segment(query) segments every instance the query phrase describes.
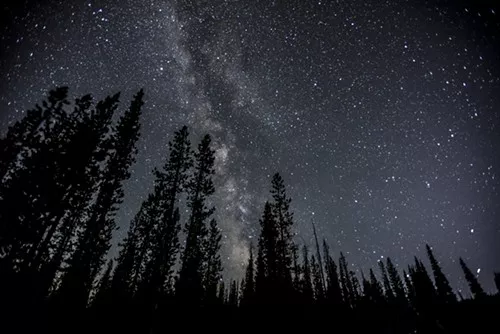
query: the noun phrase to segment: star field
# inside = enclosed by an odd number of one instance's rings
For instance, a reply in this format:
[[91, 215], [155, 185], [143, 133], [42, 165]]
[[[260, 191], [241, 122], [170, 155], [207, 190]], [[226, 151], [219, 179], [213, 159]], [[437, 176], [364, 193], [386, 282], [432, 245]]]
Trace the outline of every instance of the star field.
[[417, 255], [424, 257], [425, 243], [432, 245], [454, 287], [463, 287], [458, 259], [461, 255], [477, 273], [486, 289], [493, 290], [493, 270], [500, 271], [500, 191], [499, 187], [500, 99], [500, 26], [497, 7], [485, 1], [473, 2], [439, 1], [159, 1], [46, 1], [3, 6], [0, 70], [0, 120], [4, 128], [37, 102], [54, 86], [67, 85], [76, 96], [91, 92], [97, 99], [120, 90], [124, 102], [143, 86], [147, 95], [138, 158], [126, 187], [126, 198], [117, 220], [120, 227], [114, 242], [121, 240], [132, 217], [152, 187], [151, 170], [164, 162], [171, 133], [185, 124], [189, 126], [194, 145], [203, 133], [213, 134], [216, 152], [217, 190], [213, 200], [224, 236], [223, 252], [227, 276], [240, 276], [250, 242], [257, 242], [258, 222], [265, 200], [269, 198], [270, 176], [278, 170], [286, 180], [295, 216], [298, 243], [312, 244], [311, 220], [315, 222], [320, 237], [328, 240], [336, 254], [342, 250], [357, 271], [375, 266], [377, 260], [388, 256], [404, 267]]

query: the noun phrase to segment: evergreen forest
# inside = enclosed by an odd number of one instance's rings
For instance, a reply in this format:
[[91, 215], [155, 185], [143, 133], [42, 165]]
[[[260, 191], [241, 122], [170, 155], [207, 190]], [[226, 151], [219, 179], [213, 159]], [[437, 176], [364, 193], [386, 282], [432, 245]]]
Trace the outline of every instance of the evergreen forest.
[[[116, 258], [110, 259], [109, 254], [117, 225], [116, 216], [125, 195], [124, 186], [138, 152], [137, 142], [141, 134], [141, 113], [144, 97], [143, 90], [138, 91], [128, 105], [123, 106], [119, 93], [95, 102], [90, 94], [72, 100], [66, 86], [51, 90], [44, 101], [24, 113], [24, 117], [11, 125], [0, 140], [0, 299], [3, 333], [166, 333], [170, 331], [279, 330], [380, 333], [466, 333], [493, 332], [499, 323], [495, 318], [500, 308], [500, 294], [485, 291], [465, 260], [458, 259], [470, 291], [462, 296], [450, 283], [430, 245], [426, 245], [427, 259], [415, 258], [411, 264], [398, 264], [387, 258], [378, 262], [367, 272], [355, 272], [341, 249], [334, 249], [314, 231], [316, 245], [309, 247], [297, 241], [291, 200], [284, 179], [278, 172], [271, 179], [268, 200], [261, 209], [260, 234], [257, 243], [249, 245], [250, 255], [243, 278], [223, 277], [223, 263], [220, 252], [222, 235], [210, 199], [215, 192], [215, 155], [210, 134], [203, 135], [199, 143], [191, 143], [187, 125], [173, 133], [166, 151], [163, 165], [154, 170], [154, 185], [136, 213], [124, 238], [120, 242]], [[500, 273], [490, 275], [500, 290]]]

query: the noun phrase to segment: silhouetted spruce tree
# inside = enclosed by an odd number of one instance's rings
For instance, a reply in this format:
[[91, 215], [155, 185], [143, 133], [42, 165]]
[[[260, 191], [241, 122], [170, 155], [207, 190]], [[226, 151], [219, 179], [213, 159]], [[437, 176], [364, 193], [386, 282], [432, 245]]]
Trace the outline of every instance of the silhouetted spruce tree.
[[428, 310], [430, 306], [435, 302], [436, 297], [435, 289], [432, 281], [425, 267], [421, 261], [415, 256], [415, 265], [409, 267], [409, 272], [411, 279], [414, 291], [414, 305], [420, 312]]
[[100, 271], [103, 264], [103, 258], [109, 249], [112, 232], [115, 228], [114, 216], [124, 196], [122, 182], [130, 177], [129, 168], [135, 160], [137, 150], [135, 146], [139, 136], [140, 125], [139, 120], [143, 103], [144, 92], [140, 90], [134, 97], [129, 108], [120, 118], [112, 137], [109, 155], [96, 198], [83, 230], [79, 236], [77, 247], [64, 274], [58, 294], [64, 299], [65, 303], [81, 308], [87, 306], [89, 294], [96, 276]]
[[[64, 257], [72, 251], [71, 242], [99, 182], [99, 167], [105, 156], [103, 148], [113, 113], [117, 107], [119, 94], [101, 101], [92, 109], [92, 99], [89, 94], [75, 100], [73, 112], [68, 108], [67, 88], [63, 87], [50, 92], [48, 100], [28, 113], [28, 121], [21, 127], [25, 133], [20, 136], [15, 136], [23, 146], [17, 155], [16, 168], [11, 168], [3, 180], [0, 192], [5, 196], [1, 201], [0, 208], [1, 224], [15, 222], [18, 216], [24, 221], [16, 227], [17, 245], [10, 246], [7, 256], [3, 258], [3, 264], [14, 259], [17, 267], [31, 283], [22, 289], [33, 298], [43, 299], [53, 285], [54, 279]], [[3, 213], [2, 207], [8, 209], [7, 218]], [[24, 223], [29, 221], [29, 226]]]
[[383, 302], [385, 300], [384, 293], [382, 286], [376, 277], [372, 269], [371, 268], [369, 273], [370, 279], [370, 300], [374, 303], [379, 304]]
[[361, 287], [358, 279], [355, 272], [351, 270], [350, 272], [349, 270], [349, 277], [351, 282], [351, 286], [352, 288], [351, 293], [353, 304], [355, 307], [361, 296]]
[[38, 244], [31, 261], [31, 268], [41, 271], [38, 283], [41, 295], [46, 295], [51, 287], [64, 259], [73, 252], [75, 233], [83, 227], [93, 196], [97, 190], [101, 180], [100, 168], [106, 156], [110, 142], [108, 137], [112, 117], [118, 106], [118, 101], [120, 94], [114, 94], [97, 103], [94, 109], [91, 108], [91, 96], [87, 95], [76, 101], [74, 110], [66, 125], [67, 128], [71, 128], [70, 134], [65, 142], [61, 143], [61, 156], [57, 175], [60, 198], [55, 205], [59, 208], [53, 211], [51, 221], [43, 238]]
[[[15, 164], [18, 160], [19, 154], [25, 150], [29, 149], [34, 140], [36, 140], [37, 130], [44, 120], [44, 113], [41, 106], [36, 105], [35, 108], [27, 111], [26, 116], [9, 127], [5, 137], [0, 139], [0, 178], [2, 186], [0, 189], [3, 189], [3, 185], [10, 173], [15, 173], [17, 167]], [[53, 93], [51, 92], [48, 99], [50, 99]]]
[[[180, 230], [180, 215], [178, 205], [179, 197], [182, 191], [188, 187], [189, 176], [188, 172], [192, 165], [191, 148], [188, 138], [189, 134], [186, 125], [179, 130], [175, 132], [173, 140], [169, 142], [169, 157], [162, 169], [154, 172], [156, 177], [154, 190], [144, 205], [145, 209], [139, 220], [142, 224], [139, 230], [140, 248], [136, 255], [135, 266], [133, 276], [138, 287], [137, 296], [146, 307], [155, 309], [163, 297], [173, 295], [174, 275], [173, 268], [180, 248], [178, 235]], [[203, 253], [212, 260], [210, 270], [214, 271], [215, 260], [213, 253], [214, 244], [209, 244]], [[215, 301], [216, 285], [212, 288], [211, 299]]]
[[342, 302], [342, 295], [337, 271], [337, 267], [333, 259], [330, 254], [329, 248], [325, 240], [323, 240], [324, 257], [325, 261], [326, 273], [326, 300], [329, 305], [340, 305]]
[[311, 265], [313, 281], [314, 291], [314, 298], [317, 303], [323, 303], [325, 298], [325, 292], [323, 286], [323, 282], [321, 274], [320, 265], [316, 259], [314, 255], [312, 255], [311, 258]]
[[309, 260], [309, 254], [308, 249], [305, 244], [303, 247], [303, 266], [302, 285], [302, 296], [304, 304], [309, 304], [313, 302], [314, 293], [312, 279], [312, 271], [311, 266]]
[[254, 264], [253, 247], [254, 246], [250, 245], [249, 252], [249, 258], [245, 274], [245, 283], [242, 289], [242, 296], [241, 305], [250, 305], [254, 304], [255, 300], [255, 271]]
[[111, 286], [114, 296], [114, 303], [117, 308], [127, 308], [132, 299], [135, 289], [135, 277], [134, 268], [136, 268], [138, 247], [142, 240], [141, 229], [139, 224], [141, 223], [141, 216], [145, 210], [144, 206], [146, 202], [143, 202], [139, 211], [132, 220], [127, 235], [121, 243], [121, 248], [116, 262], [117, 262], [111, 282]]
[[[83, 133], [93, 131], [86, 119], [82, 120], [81, 117], [88, 113], [91, 103], [91, 97], [88, 95], [75, 101], [75, 110], [71, 113], [68, 107], [56, 108], [52, 111], [52, 115], [45, 121], [43, 133], [42, 146], [38, 152], [43, 159], [35, 168], [42, 171], [44, 181], [38, 183], [36, 189], [43, 198], [43, 212], [39, 217], [37, 224], [43, 232], [37, 239], [34, 244], [29, 250], [26, 257], [23, 261], [23, 267], [30, 268], [32, 272], [36, 272], [49, 255], [52, 239], [59, 226], [64, 215], [74, 210], [78, 212], [78, 199], [75, 203], [75, 197], [82, 188], [77, 187], [88, 178], [83, 169], [93, 149], [90, 142], [81, 143], [79, 140]], [[68, 100], [63, 104], [69, 104]], [[76, 159], [79, 164], [75, 164]]]
[[410, 274], [409, 274], [405, 271], [403, 271], [403, 278], [404, 276], [406, 294], [409, 302], [413, 307], [414, 305], [415, 292], [414, 289], [413, 284], [411, 280]]
[[46, 101], [43, 101], [42, 106], [37, 105], [34, 110], [28, 111], [27, 116], [11, 128], [2, 142], [1, 182], [0, 193], [0, 248], [4, 254], [0, 260], [0, 265], [3, 273], [13, 270], [18, 272], [23, 267], [29, 266], [29, 254], [33, 254], [38, 242], [42, 239], [49, 223], [48, 216], [53, 208], [53, 199], [57, 192], [54, 186], [55, 172], [59, 163], [58, 154], [59, 137], [67, 139], [65, 135], [57, 132], [66, 118], [67, 112], [64, 107], [69, 103], [67, 98], [68, 90], [66, 86], [50, 91]]
[[477, 278], [468, 267], [462, 258], [459, 258], [460, 265], [463, 271], [471, 292], [472, 294], [474, 299], [478, 299], [483, 298], [487, 295], [484, 291]]
[[399, 274], [395, 266], [392, 262], [390, 258], [387, 258], [387, 272], [389, 277], [390, 283], [394, 296], [398, 302], [402, 304], [406, 303], [406, 296], [403, 283]]
[[395, 297], [394, 293], [391, 286], [389, 277], [383, 261], [379, 260], [378, 262], [381, 273], [383, 285], [384, 287], [385, 296], [388, 301], [393, 301]]
[[[156, 177], [153, 190], [141, 204], [139, 210], [134, 217], [126, 237], [123, 241], [122, 250], [127, 252], [120, 252], [117, 266], [116, 275], [121, 274], [114, 280], [118, 283], [121, 279], [124, 282], [129, 281], [129, 290], [137, 294], [140, 287], [150, 287], [150, 280], [151, 268], [146, 268], [149, 263], [151, 265], [153, 248], [155, 244], [155, 238], [159, 237], [158, 232], [159, 224], [162, 218], [162, 198], [161, 194], [163, 187]], [[131, 268], [123, 267], [122, 262], [130, 261]], [[127, 255], [131, 257], [131, 259], [120, 258]], [[141, 290], [142, 294], [151, 292]]]
[[263, 215], [259, 222], [260, 222], [261, 232], [259, 238], [257, 262], [256, 285], [256, 296], [261, 303], [267, 303], [276, 299], [276, 289], [278, 282], [278, 276], [277, 267], [278, 259], [277, 246], [278, 234], [277, 225], [272, 211], [272, 207], [270, 203], [266, 201], [264, 209]]
[[301, 282], [301, 271], [302, 273], [301, 267], [299, 261], [298, 246], [296, 245], [295, 244], [292, 250], [293, 270], [293, 287], [295, 298], [295, 300], [299, 298]]
[[218, 296], [217, 294], [218, 299], [218, 303], [219, 305], [223, 305], [227, 302], [226, 301], [225, 285], [223, 281], [222, 280], [219, 284], [218, 289]]
[[273, 175], [271, 192], [273, 200], [272, 207], [274, 217], [277, 225], [278, 237], [276, 244], [277, 254], [277, 273], [280, 284], [279, 285], [280, 291], [285, 295], [282, 297], [289, 296], [292, 288], [292, 278], [291, 274], [292, 268], [293, 246], [293, 235], [292, 231], [293, 223], [293, 214], [290, 210], [291, 199], [287, 196], [283, 178], [281, 177], [279, 173]]
[[316, 229], [313, 221], [312, 220], [313, 233], [315, 241], [316, 252], [316, 256], [318, 263], [319, 269], [319, 273], [321, 278], [322, 290], [325, 291], [326, 287], [326, 282], [325, 278], [323, 260], [321, 256], [321, 253], [317, 235]]
[[238, 282], [237, 284], [236, 280], [232, 280], [230, 286], [230, 290], [228, 294], [228, 305], [230, 306], [237, 307], [239, 302], [239, 293]]
[[371, 285], [364, 275], [363, 270], [361, 273], [361, 280], [362, 296], [361, 298], [364, 303], [365, 304], [370, 303], [372, 298], [371, 293], [372, 286]]
[[431, 264], [431, 267], [433, 272], [436, 289], [437, 296], [438, 300], [442, 303], [451, 303], [456, 302], [456, 297], [450, 285], [448, 280], [444, 274], [429, 245], [426, 244], [426, 248], [428, 257]]
[[214, 166], [214, 150], [210, 148], [211, 142], [210, 135], [206, 135], [198, 146], [198, 150], [195, 154], [195, 169], [194, 174], [189, 182], [187, 187], [188, 193], [188, 205], [191, 211], [189, 220], [185, 227], [186, 239], [179, 276], [176, 286], [176, 293], [181, 302], [186, 303], [193, 306], [199, 304], [203, 296], [203, 263], [204, 259], [203, 248], [203, 241], [207, 236], [207, 230], [206, 223], [216, 209], [212, 208], [207, 208], [206, 203], [209, 196], [215, 192], [212, 177], [215, 173]]
[[220, 255], [221, 241], [222, 235], [214, 219], [212, 219], [209, 224], [208, 237], [203, 250], [205, 255], [204, 262], [203, 284], [205, 295], [205, 303], [210, 304], [216, 304], [217, 294], [217, 287], [221, 277], [222, 269], [222, 264]]
[[354, 306], [354, 301], [353, 288], [351, 279], [348, 267], [347, 261], [343, 253], [341, 251], [339, 261], [339, 271], [340, 283], [344, 302], [347, 306], [352, 307]]

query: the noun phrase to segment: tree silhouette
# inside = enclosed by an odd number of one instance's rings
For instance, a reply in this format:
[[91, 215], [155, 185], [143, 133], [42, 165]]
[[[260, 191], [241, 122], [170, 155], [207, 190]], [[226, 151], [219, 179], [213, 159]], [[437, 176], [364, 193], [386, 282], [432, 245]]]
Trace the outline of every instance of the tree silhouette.
[[422, 311], [430, 309], [430, 305], [434, 303], [436, 298], [436, 294], [434, 286], [432, 281], [425, 267], [421, 261], [415, 256], [415, 266], [409, 266], [409, 273], [414, 292], [414, 305], [416, 309]]
[[312, 255], [311, 258], [311, 264], [313, 281], [314, 291], [314, 298], [317, 303], [321, 303], [324, 302], [325, 297], [325, 293], [324, 288], [320, 265], [316, 259], [314, 255]]
[[245, 283], [242, 289], [242, 296], [241, 305], [252, 305], [255, 300], [255, 274], [254, 263], [253, 248], [250, 244], [249, 253], [249, 258], [247, 266], [246, 265], [245, 280], [244, 278]]
[[406, 303], [406, 296], [403, 283], [399, 274], [391, 259], [387, 257], [387, 272], [390, 282], [391, 289], [397, 301], [402, 304]]
[[178, 205], [180, 194], [188, 185], [188, 172], [192, 165], [191, 148], [188, 130], [186, 126], [175, 132], [173, 140], [169, 142], [169, 157], [161, 170], [153, 170], [156, 178], [153, 191], [149, 196], [137, 216], [140, 223], [135, 234], [139, 235], [135, 239], [139, 241], [133, 273], [137, 288], [136, 298], [140, 300], [144, 308], [156, 310], [164, 297], [174, 295], [174, 273], [173, 268], [175, 264], [179, 250], [180, 215]]
[[228, 295], [228, 305], [233, 307], [237, 307], [239, 303], [239, 292], [238, 283], [234, 280], [232, 280], [230, 285], [230, 289]]
[[344, 303], [352, 308], [354, 307], [356, 302], [357, 296], [350, 271], [348, 268], [348, 264], [346, 259], [343, 253], [341, 251], [339, 261], [339, 272], [340, 282], [343, 298]]
[[142, 90], [135, 95], [130, 107], [120, 119], [112, 138], [110, 153], [98, 192], [90, 214], [81, 233], [78, 238], [78, 244], [63, 277], [60, 289], [60, 295], [65, 297], [65, 303], [81, 308], [87, 305], [90, 292], [95, 278], [102, 268], [103, 258], [110, 246], [111, 234], [115, 227], [114, 216], [118, 207], [124, 195], [121, 183], [130, 176], [129, 167], [135, 160], [136, 149], [135, 145], [139, 137], [140, 125], [139, 121], [144, 94]]
[[393, 301], [395, 297], [392, 288], [388, 274], [383, 261], [381, 259], [378, 263], [382, 278], [383, 285], [385, 293], [385, 296], [388, 301]]
[[51, 222], [50, 217], [58, 192], [54, 188], [59, 153], [58, 148], [60, 143], [58, 135], [67, 140], [66, 134], [58, 132], [63, 128], [68, 115], [65, 106], [69, 104], [67, 87], [61, 87], [49, 92], [47, 100], [43, 101], [41, 106], [37, 105], [33, 110], [28, 111], [27, 116], [9, 129], [6, 138], [2, 139], [0, 172], [1, 182], [0, 193], [1, 198], [0, 207], [0, 248], [3, 254], [0, 264], [3, 273], [11, 268], [18, 272], [22, 269], [30, 266], [31, 259]]
[[265, 202], [263, 215], [260, 221], [261, 232], [259, 238], [257, 263], [256, 284], [256, 292], [257, 298], [269, 302], [275, 298], [278, 276], [277, 269], [278, 259], [277, 248], [278, 232], [271, 205], [269, 202]]
[[302, 294], [304, 303], [308, 304], [312, 303], [314, 295], [313, 285], [312, 280], [312, 272], [311, 265], [309, 261], [309, 254], [307, 246], [303, 245], [303, 266], [302, 289]]
[[220, 230], [217, 226], [216, 221], [212, 219], [209, 225], [208, 236], [206, 244], [204, 248], [205, 257], [204, 262], [204, 268], [203, 285], [205, 293], [205, 302], [208, 304], [215, 304], [217, 297], [217, 287], [221, 278], [222, 268], [222, 264], [219, 252], [221, 247], [221, 238], [222, 238]]
[[215, 154], [214, 150], [210, 148], [211, 142], [211, 137], [207, 134], [198, 146], [198, 150], [195, 154], [195, 170], [193, 175], [187, 186], [188, 194], [188, 205], [191, 211], [189, 220], [185, 227], [186, 237], [186, 242], [182, 258], [181, 268], [177, 282], [176, 293], [181, 301], [195, 305], [200, 303], [204, 294], [203, 289], [203, 264], [204, 258], [203, 251], [203, 241], [207, 236], [207, 230], [206, 223], [216, 209], [206, 207], [206, 202], [209, 196], [215, 192], [212, 177], [215, 173], [214, 166]]
[[277, 258], [277, 276], [282, 292], [286, 295], [290, 293], [292, 286], [292, 266], [293, 250], [294, 246], [292, 238], [293, 214], [290, 210], [291, 199], [287, 196], [283, 178], [282, 178], [278, 172], [273, 176], [271, 184], [272, 184], [271, 192], [273, 200], [272, 207], [273, 213], [276, 223], [278, 232], [278, 236], [276, 244]]
[[439, 301], [443, 303], [452, 303], [456, 301], [456, 297], [452, 290], [448, 280], [444, 274], [429, 245], [426, 244], [426, 249], [427, 253], [431, 266], [433, 272], [436, 289], [437, 296]]
[[[51, 287], [64, 259], [74, 251], [74, 238], [77, 232], [82, 230], [87, 219], [92, 199], [101, 182], [101, 166], [107, 156], [111, 138], [108, 138], [112, 118], [118, 106], [119, 93], [108, 97], [96, 104], [95, 109], [90, 109], [91, 101], [90, 95], [77, 99], [72, 119], [67, 126], [73, 127], [73, 131], [67, 143], [68, 147], [60, 159], [63, 171], [59, 171], [59, 184], [67, 184], [59, 203], [59, 212], [54, 217], [53, 222], [38, 247], [37, 252], [32, 261], [32, 268], [40, 270], [41, 276], [39, 281], [40, 293], [44, 296]], [[53, 254], [50, 258], [46, 255]]]
[[462, 258], [459, 258], [460, 265], [463, 271], [471, 292], [473, 296], [473, 298], [478, 299], [480, 299], [486, 297], [486, 293], [484, 291], [477, 278], [471, 271], [466, 264]]
[[324, 239], [323, 242], [323, 246], [325, 263], [326, 271], [326, 300], [327, 304], [332, 305], [339, 306], [342, 302], [342, 294], [340, 286], [339, 278], [337, 270], [337, 266], [330, 253], [328, 245]]
[[[221, 252], [222, 233], [213, 217], [215, 208], [211, 207], [211, 197], [214, 193], [215, 155], [209, 135], [203, 137], [196, 152], [192, 152], [186, 126], [176, 131], [169, 145], [168, 157], [161, 169], [153, 169], [154, 185], [132, 220], [116, 261], [108, 260], [115, 215], [123, 197], [123, 184], [130, 176], [129, 170], [136, 156], [143, 92], [136, 93], [128, 110], [114, 122], [120, 94], [115, 94], [95, 103], [89, 94], [71, 101], [66, 87], [50, 91], [47, 99], [10, 127], [0, 143], [0, 303], [4, 328], [14, 328], [22, 332], [67, 332], [66, 320], [75, 324], [76, 331], [122, 332], [126, 331], [160, 333], [170, 328], [178, 315], [186, 316], [205, 327], [221, 325], [211, 312], [215, 308], [221, 316], [268, 327], [268, 321], [279, 323], [282, 330], [289, 323], [325, 324], [327, 329], [345, 323], [350, 331], [382, 333], [432, 333], [481, 331], [483, 326], [494, 328], [496, 319], [488, 311], [498, 309], [499, 295], [489, 296], [461, 257], [459, 261], [474, 298], [458, 300], [431, 247], [425, 245], [434, 280], [421, 260], [416, 257], [401, 278], [397, 265], [390, 258], [378, 262], [381, 274], [378, 279], [373, 270], [366, 276], [361, 269], [349, 264], [341, 251], [337, 266], [324, 239], [321, 254], [316, 230], [313, 224], [315, 248], [312, 255], [304, 243], [300, 256], [294, 239], [292, 205], [281, 176], [276, 173], [271, 180], [271, 200], [265, 203], [259, 223], [261, 228], [255, 255], [252, 244], [243, 280], [227, 280], [230, 286], [224, 285]], [[495, 284], [500, 287], [500, 273], [494, 273]], [[185, 228], [181, 229], [182, 218], [186, 218]], [[185, 243], [181, 253], [180, 239]]]

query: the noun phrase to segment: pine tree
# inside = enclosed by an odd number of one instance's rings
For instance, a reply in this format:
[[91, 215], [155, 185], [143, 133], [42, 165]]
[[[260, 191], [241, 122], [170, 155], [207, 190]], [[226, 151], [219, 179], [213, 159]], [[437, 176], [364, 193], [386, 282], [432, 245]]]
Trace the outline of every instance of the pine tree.
[[347, 261], [343, 253], [341, 251], [339, 261], [339, 270], [340, 282], [343, 298], [344, 303], [350, 307], [354, 307], [355, 302], [354, 289], [349, 272], [348, 267]]
[[58, 155], [59, 136], [67, 140], [65, 135], [59, 131], [67, 115], [65, 107], [69, 102], [67, 98], [68, 90], [66, 86], [50, 91], [46, 101], [43, 101], [42, 106], [37, 105], [34, 110], [30, 110], [25, 118], [10, 128], [6, 138], [2, 139], [0, 171], [1, 182], [0, 191], [0, 248], [4, 255], [0, 260], [2, 272], [12, 269], [17, 272], [23, 267], [29, 266], [30, 257], [39, 242], [43, 237], [50, 221], [48, 216], [53, 208], [54, 198], [58, 193], [54, 187], [54, 182], [56, 167], [59, 162]]
[[287, 196], [283, 178], [281, 177], [279, 173], [273, 175], [271, 193], [273, 198], [272, 209], [276, 221], [278, 233], [278, 237], [276, 245], [277, 253], [277, 273], [281, 288], [286, 296], [290, 293], [292, 286], [292, 279], [291, 272], [292, 267], [293, 239], [292, 241], [293, 214], [290, 210], [291, 199]]
[[233, 280], [230, 285], [230, 290], [228, 296], [228, 302], [229, 306], [237, 307], [239, 302], [239, 290], [237, 282], [234, 280]]
[[437, 295], [438, 300], [443, 303], [451, 303], [456, 302], [456, 297], [450, 285], [448, 280], [444, 274], [429, 245], [426, 244], [426, 248], [428, 257], [431, 264], [431, 267], [433, 272], [436, 289]]
[[203, 253], [203, 241], [207, 236], [207, 231], [206, 222], [211, 217], [214, 212], [215, 208], [207, 208], [206, 203], [209, 196], [215, 192], [212, 177], [215, 173], [214, 166], [214, 150], [210, 148], [211, 142], [210, 136], [206, 135], [198, 146], [198, 150], [195, 154], [195, 172], [187, 187], [188, 193], [188, 205], [191, 210], [191, 214], [188, 222], [185, 228], [186, 235], [186, 242], [182, 258], [181, 268], [177, 283], [176, 292], [181, 301], [194, 305], [198, 304], [201, 300], [203, 296], [203, 274], [202, 270], [204, 258]]
[[312, 280], [312, 273], [311, 266], [309, 260], [309, 254], [308, 249], [305, 244], [303, 247], [303, 266], [302, 289], [302, 294], [304, 303], [309, 304], [312, 302], [314, 295]]
[[337, 271], [337, 267], [333, 259], [330, 254], [329, 248], [325, 240], [323, 240], [324, 256], [326, 267], [326, 297], [328, 304], [333, 305], [340, 305], [342, 301], [342, 295]]
[[326, 284], [324, 272], [323, 260], [321, 256], [320, 248], [317, 235], [315, 226], [313, 221], [312, 220], [313, 233], [315, 241], [316, 253], [317, 260], [318, 260], [319, 272], [321, 279], [322, 289], [324, 292], [326, 288]]
[[204, 273], [203, 282], [205, 294], [205, 303], [210, 304], [215, 304], [217, 297], [217, 287], [221, 278], [222, 268], [222, 264], [220, 255], [221, 241], [221, 233], [214, 219], [210, 221], [207, 241], [204, 247], [205, 258], [204, 261]]
[[414, 291], [414, 306], [420, 311], [424, 310], [428, 310], [431, 304], [435, 303], [436, 295], [435, 289], [432, 281], [425, 267], [421, 261], [415, 256], [415, 264], [413, 267], [409, 266], [409, 273]]
[[242, 289], [242, 298], [241, 305], [252, 305], [255, 300], [255, 276], [254, 263], [253, 248], [250, 244], [249, 253], [249, 258], [245, 274], [245, 283]]
[[296, 245], [295, 244], [292, 250], [293, 270], [293, 285], [294, 295], [298, 295], [300, 291], [301, 281], [300, 283], [301, 277], [301, 267], [299, 261], [298, 246]]
[[311, 264], [314, 292], [314, 298], [317, 303], [321, 303], [325, 300], [325, 295], [321, 273], [320, 266], [320, 265], [313, 254], [311, 257]]
[[385, 296], [388, 301], [390, 301], [394, 300], [395, 296], [391, 286], [388, 274], [383, 261], [379, 260], [381, 261], [378, 261], [381, 273], [383, 285], [384, 286]]
[[129, 230], [126, 236], [120, 245], [121, 247], [119, 253], [115, 270], [112, 278], [111, 287], [114, 293], [116, 305], [125, 307], [131, 299], [135, 290], [133, 269], [136, 262], [137, 250], [141, 235], [140, 234], [138, 225], [141, 217], [140, 213], [144, 212], [142, 205], [138, 213], [131, 222]]
[[355, 272], [351, 270], [350, 272], [349, 270], [349, 276], [351, 284], [351, 294], [354, 307], [360, 299], [361, 291], [360, 293], [361, 288], [360, 284]]
[[412, 281], [411, 280], [410, 274], [409, 274], [405, 271], [403, 271], [403, 275], [405, 283], [406, 290], [406, 294], [409, 301], [412, 306], [414, 303], [415, 293]]
[[403, 304], [406, 303], [406, 296], [403, 283], [399, 274], [395, 266], [392, 262], [390, 258], [387, 258], [387, 271], [389, 278], [391, 287], [395, 298], [398, 302]]
[[[180, 230], [180, 216], [178, 203], [181, 192], [188, 187], [188, 172], [192, 165], [191, 148], [188, 138], [189, 134], [186, 125], [175, 133], [173, 141], [169, 142], [169, 157], [162, 170], [155, 170], [156, 177], [154, 190], [143, 205], [143, 212], [138, 213], [139, 217], [138, 240], [140, 240], [133, 273], [135, 284], [139, 286], [143, 301], [149, 303], [151, 307], [155, 307], [160, 297], [166, 294], [173, 295], [173, 268], [180, 248], [178, 235]], [[215, 299], [216, 290], [212, 292], [212, 299]], [[213, 267], [216, 263], [215, 257], [212, 262]], [[212, 247], [206, 252], [212, 251]], [[209, 256], [215, 256], [211, 252]], [[215, 285], [212, 290], [216, 289]]]
[[139, 136], [140, 125], [139, 120], [143, 103], [144, 94], [142, 90], [135, 95], [130, 107], [119, 120], [111, 141], [111, 148], [100, 186], [88, 220], [78, 239], [78, 244], [76, 250], [71, 259], [64, 275], [59, 293], [64, 298], [66, 302], [81, 308], [87, 305], [89, 295], [94, 279], [100, 271], [103, 264], [103, 258], [110, 246], [112, 232], [115, 228], [114, 216], [123, 198], [124, 194], [122, 187], [122, 182], [130, 177], [129, 168], [135, 160], [137, 150], [135, 146]]
[[277, 270], [278, 262], [277, 244], [278, 238], [278, 232], [276, 222], [272, 211], [272, 207], [270, 203], [266, 201], [264, 209], [263, 215], [259, 222], [260, 222], [261, 232], [259, 238], [257, 262], [256, 285], [256, 295], [259, 300], [268, 303], [276, 298], [278, 283], [278, 274]]
[[382, 286], [378, 280], [377, 279], [373, 271], [373, 269], [370, 269], [369, 275], [370, 279], [370, 297], [371, 301], [377, 304], [382, 303], [384, 300], [384, 292]]
[[224, 305], [226, 302], [225, 285], [223, 281], [222, 280], [219, 284], [218, 289], [218, 304], [220, 305]]
[[462, 258], [460, 258], [459, 261], [470, 289], [474, 299], [480, 299], [485, 297], [487, 295], [484, 291], [477, 278], [468, 267]]
[[[124, 242], [131, 245], [123, 245], [123, 250], [128, 249], [129, 254], [132, 258], [130, 263], [132, 267], [127, 269], [127, 274], [130, 279], [130, 290], [137, 292], [142, 287], [150, 287], [154, 290], [151, 286], [151, 266], [153, 262], [153, 247], [158, 247], [155, 238], [160, 238], [158, 233], [159, 225], [162, 219], [162, 199], [161, 192], [163, 188], [160, 182], [156, 178], [153, 190], [142, 203], [132, 222], [126, 238]], [[119, 257], [117, 269], [121, 267], [122, 259]], [[152, 291], [147, 293], [153, 293]]]
[[118, 106], [119, 93], [98, 102], [94, 109], [90, 109], [91, 105], [91, 96], [87, 95], [75, 101], [75, 109], [66, 125], [71, 130], [66, 143], [61, 143], [60, 151], [61, 155], [56, 182], [59, 186], [60, 199], [56, 201], [57, 210], [52, 210], [51, 221], [45, 234], [34, 249], [34, 256], [31, 260], [31, 267], [35, 270], [40, 270], [41, 276], [39, 280], [40, 294], [45, 295], [52, 286], [57, 273], [60, 269], [63, 259], [73, 251], [73, 239], [85, 220], [89, 206], [100, 182], [100, 166], [104, 161], [109, 142], [106, 137], [110, 130], [111, 119]]
[[[27, 119], [17, 137], [18, 146], [15, 165], [11, 160], [8, 173], [5, 177], [0, 191], [5, 197], [0, 206], [1, 222], [11, 224], [21, 217], [23, 222], [17, 225], [18, 235], [16, 245], [9, 247], [8, 255], [1, 262], [15, 261], [18, 270], [35, 283], [29, 285], [30, 289], [22, 288], [34, 298], [44, 298], [54, 283], [54, 279], [64, 257], [70, 253], [74, 235], [82, 220], [99, 181], [99, 167], [105, 157], [102, 147], [109, 129], [112, 116], [117, 107], [119, 93], [98, 103], [92, 110], [92, 99], [89, 94], [75, 100], [73, 112], [68, 108], [67, 88], [63, 87], [50, 92], [48, 100], [28, 113]], [[2, 207], [8, 209], [7, 218], [3, 213]], [[23, 226], [28, 229], [22, 231]]]

